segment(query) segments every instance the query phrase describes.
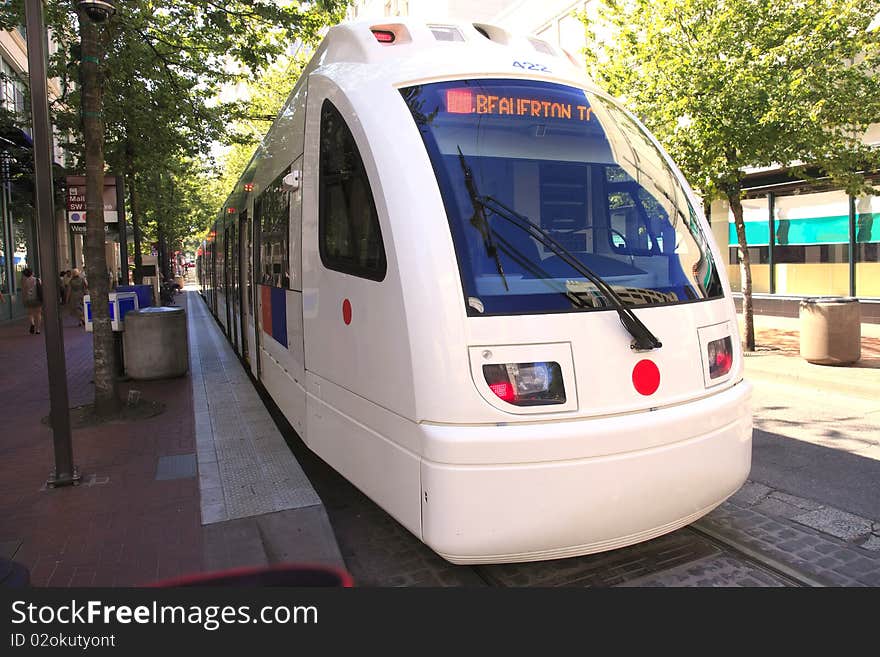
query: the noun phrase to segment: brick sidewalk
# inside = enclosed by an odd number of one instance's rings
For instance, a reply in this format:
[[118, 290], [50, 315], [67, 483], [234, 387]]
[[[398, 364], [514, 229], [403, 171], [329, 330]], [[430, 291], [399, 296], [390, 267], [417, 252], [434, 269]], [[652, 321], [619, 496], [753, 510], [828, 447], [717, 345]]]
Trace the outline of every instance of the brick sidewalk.
[[[763, 347], [772, 349], [788, 356], [800, 357], [800, 332], [796, 329], [786, 329], [770, 327], [755, 326], [755, 332], [756, 344], [759, 349]], [[880, 338], [861, 335], [861, 359], [866, 362], [861, 366], [872, 367], [880, 366], [880, 342]]]
[[[49, 413], [48, 387], [44, 337], [25, 333], [25, 320], [0, 324], [0, 397], [4, 405], [3, 429], [0, 438], [0, 554], [29, 567], [33, 586], [131, 586], [203, 570], [203, 533], [200, 521], [198, 477], [156, 480], [159, 457], [195, 453], [192, 392], [189, 377], [151, 382], [132, 382], [121, 384], [123, 400], [130, 388], [140, 390], [143, 399], [165, 403], [166, 410], [158, 416], [135, 422], [113, 423], [73, 431], [74, 461], [85, 481], [94, 474], [97, 484], [51, 490], [43, 486], [54, 464], [51, 432], [40, 420]], [[92, 402], [92, 335], [73, 325], [71, 318], [65, 318], [65, 345], [71, 407]]]

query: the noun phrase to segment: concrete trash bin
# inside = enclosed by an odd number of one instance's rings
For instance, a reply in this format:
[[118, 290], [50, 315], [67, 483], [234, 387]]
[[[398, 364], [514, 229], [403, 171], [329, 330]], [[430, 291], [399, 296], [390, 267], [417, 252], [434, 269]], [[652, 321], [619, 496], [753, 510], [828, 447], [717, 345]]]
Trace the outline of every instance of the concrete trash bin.
[[806, 299], [801, 302], [799, 308], [800, 334], [800, 356], [811, 363], [829, 365], [843, 365], [856, 362], [860, 359], [861, 323], [859, 301], [854, 298], [831, 297]]
[[169, 378], [183, 376], [188, 370], [188, 343], [186, 313], [184, 308], [174, 307], [152, 307], [130, 312], [125, 317], [125, 330], [123, 344], [126, 372], [130, 378], [144, 380]]

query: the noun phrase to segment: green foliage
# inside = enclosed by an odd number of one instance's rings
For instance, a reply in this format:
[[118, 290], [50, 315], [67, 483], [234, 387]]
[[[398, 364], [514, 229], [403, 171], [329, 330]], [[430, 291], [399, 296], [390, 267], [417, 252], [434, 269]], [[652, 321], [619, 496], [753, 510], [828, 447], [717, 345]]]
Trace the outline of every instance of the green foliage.
[[[302, 71], [308, 62], [308, 51], [301, 47], [294, 55], [281, 57], [272, 64], [263, 75], [244, 84], [247, 98], [247, 112], [233, 123], [230, 130], [230, 146], [224, 154], [221, 179], [222, 187], [227, 193], [232, 189], [250, 161], [257, 146], [268, 131], [284, 103], [292, 91]], [[224, 198], [215, 205], [218, 209]]]
[[[314, 2], [263, 0], [182, 0], [168, 3], [151, 0], [116, 1], [117, 13], [101, 30], [101, 39], [106, 162], [113, 173], [125, 172], [139, 187], [147, 237], [162, 221], [168, 240], [205, 229], [222, 200], [222, 180], [209, 150], [216, 141], [242, 143], [252, 149], [259, 131], [253, 115], [268, 115], [280, 107], [271, 94], [283, 90], [282, 78], [297, 59], [286, 55], [294, 44], [315, 42], [325, 26], [341, 19], [347, 2], [340, 0]], [[59, 47], [50, 62], [50, 77], [58, 77], [64, 93], [53, 104], [53, 120], [61, 135], [70, 136], [66, 148], [81, 159], [83, 146], [79, 76], [80, 54], [77, 18], [72, 0], [47, 0], [44, 6], [45, 21]], [[261, 78], [266, 73], [268, 87], [249, 103], [222, 99], [221, 91], [237, 83]], [[13, 0], [0, 6], [0, 28], [13, 29], [24, 22], [23, 0]], [[173, 182], [176, 192], [172, 202], [161, 185]], [[283, 64], [272, 65], [281, 57]]]
[[803, 0], [783, 2], [776, 0], [605, 0], [595, 19], [583, 18], [597, 45], [586, 52], [589, 71], [599, 84], [623, 99], [665, 146], [694, 186], [707, 195], [738, 193], [745, 166], [791, 165], [803, 175], [810, 166], [855, 194], [866, 186], [858, 171], [880, 167], [880, 153], [861, 142], [868, 125], [880, 121], [880, 45], [876, 34], [865, 31], [871, 19], [880, 9], [880, 0]]
[[144, 206], [143, 214], [144, 222], [143, 238], [146, 243], [158, 241], [158, 230], [161, 225], [168, 243], [178, 249], [197, 240], [198, 237], [213, 220], [220, 192], [217, 178], [205, 174], [198, 159], [171, 159], [148, 171], [142, 172], [139, 178], [139, 187]]

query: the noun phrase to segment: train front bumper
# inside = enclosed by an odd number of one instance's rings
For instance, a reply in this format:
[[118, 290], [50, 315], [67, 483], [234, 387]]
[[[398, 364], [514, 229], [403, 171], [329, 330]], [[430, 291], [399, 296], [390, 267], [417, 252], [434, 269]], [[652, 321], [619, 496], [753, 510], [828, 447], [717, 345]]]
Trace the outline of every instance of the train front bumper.
[[750, 472], [752, 427], [750, 383], [743, 381], [728, 390], [697, 401], [648, 412], [606, 418], [484, 426], [422, 425], [423, 455], [421, 466], [422, 541], [452, 563], [499, 563], [562, 558], [613, 549], [653, 538], [697, 520], [738, 490]]

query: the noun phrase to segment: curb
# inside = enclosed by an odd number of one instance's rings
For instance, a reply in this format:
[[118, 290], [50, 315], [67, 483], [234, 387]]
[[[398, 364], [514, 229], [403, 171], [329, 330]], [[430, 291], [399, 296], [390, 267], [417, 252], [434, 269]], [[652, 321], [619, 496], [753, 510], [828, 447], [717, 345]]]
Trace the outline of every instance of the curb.
[[[745, 354], [744, 376], [748, 379], [768, 380], [791, 383], [795, 383], [825, 391], [839, 392], [875, 400], [880, 398], [880, 370], [877, 375], [877, 381], [853, 381], [849, 374], [854, 369], [865, 371], [866, 368], [853, 368], [844, 366], [822, 366], [792, 361], [787, 368], [785, 362], [794, 358], [789, 356], [770, 356], [773, 360], [764, 367], [756, 362], [769, 357]], [[824, 370], [814, 372], [797, 370], [801, 367], [820, 367]], [[823, 368], [830, 368], [827, 372]]]

